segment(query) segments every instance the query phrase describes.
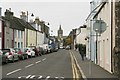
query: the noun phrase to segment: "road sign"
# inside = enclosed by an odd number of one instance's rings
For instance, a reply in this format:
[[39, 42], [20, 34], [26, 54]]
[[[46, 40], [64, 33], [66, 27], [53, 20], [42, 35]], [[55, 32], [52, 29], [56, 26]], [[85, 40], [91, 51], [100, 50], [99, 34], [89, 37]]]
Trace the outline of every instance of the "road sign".
[[98, 33], [101, 34], [105, 31], [107, 27], [105, 22], [102, 20], [96, 20], [93, 25], [93, 30]]

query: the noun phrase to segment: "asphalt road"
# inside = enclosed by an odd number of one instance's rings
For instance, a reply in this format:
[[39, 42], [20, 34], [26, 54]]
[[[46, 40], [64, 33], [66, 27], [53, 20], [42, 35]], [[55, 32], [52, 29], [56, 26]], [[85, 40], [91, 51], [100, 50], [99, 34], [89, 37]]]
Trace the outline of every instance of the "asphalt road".
[[46, 55], [40, 56], [33, 58], [28, 59], [19, 61], [13, 63], [9, 63], [2, 66], [2, 78], [17, 78], [32, 79], [42, 79], [42, 78], [46, 79], [53, 78], [60, 79], [69, 78], [73, 78], [72, 69], [71, 59], [70, 54], [68, 50], [61, 50], [63, 49], [59, 50], [58, 52], [51, 53]]

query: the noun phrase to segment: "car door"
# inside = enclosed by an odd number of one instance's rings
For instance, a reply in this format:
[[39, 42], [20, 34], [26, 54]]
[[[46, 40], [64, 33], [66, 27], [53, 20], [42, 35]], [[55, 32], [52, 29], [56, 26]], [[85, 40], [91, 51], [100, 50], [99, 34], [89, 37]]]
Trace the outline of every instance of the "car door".
[[16, 53], [14, 49], [11, 49], [12, 52], [15, 60], [18, 60], [18, 54]]

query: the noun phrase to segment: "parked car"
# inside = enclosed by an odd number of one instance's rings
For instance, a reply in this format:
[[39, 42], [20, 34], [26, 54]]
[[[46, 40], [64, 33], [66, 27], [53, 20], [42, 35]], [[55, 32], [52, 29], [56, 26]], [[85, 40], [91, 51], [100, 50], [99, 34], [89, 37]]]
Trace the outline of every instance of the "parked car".
[[39, 47], [40, 50], [40, 54], [44, 55], [45, 53], [44, 49], [41, 47]]
[[39, 56], [40, 54], [39, 47], [37, 46], [29, 46], [29, 48], [33, 48], [32, 49], [35, 53], [36, 56]]
[[12, 61], [13, 62], [17, 60], [19, 60], [18, 54], [14, 52], [16, 51], [15, 50], [11, 48], [7, 49], [2, 49], [3, 54], [6, 56], [7, 56], [8, 61]]
[[55, 47], [55, 52], [59, 51], [58, 50], [58, 46]]
[[48, 53], [52, 53], [54, 50], [52, 46], [50, 45], [48, 45]]
[[48, 54], [48, 44], [44, 44], [39, 46], [42, 47], [44, 52], [44, 54]]
[[25, 51], [28, 55], [30, 57], [35, 57], [35, 53], [32, 48], [26, 48]]
[[0, 58], [1, 62], [0, 60], [1, 63], [6, 63], [7, 64], [8, 63], [8, 59], [6, 55], [3, 55], [5, 54], [1, 51], [3, 50], [0, 50]]
[[15, 51], [18, 55], [19, 59], [25, 60], [23, 59], [28, 59], [28, 54], [24, 52], [24, 49], [14, 48]]

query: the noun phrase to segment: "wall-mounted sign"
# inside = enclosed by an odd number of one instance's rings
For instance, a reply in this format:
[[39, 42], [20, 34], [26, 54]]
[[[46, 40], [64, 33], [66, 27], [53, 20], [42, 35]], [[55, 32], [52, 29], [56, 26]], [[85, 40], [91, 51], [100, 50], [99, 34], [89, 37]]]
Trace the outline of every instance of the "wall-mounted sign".
[[102, 20], [96, 20], [93, 25], [93, 30], [98, 33], [101, 34], [105, 31], [107, 27], [105, 22]]

